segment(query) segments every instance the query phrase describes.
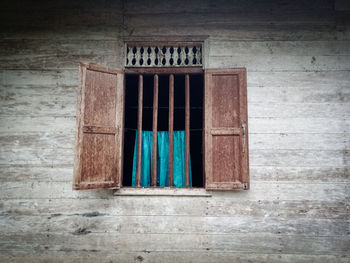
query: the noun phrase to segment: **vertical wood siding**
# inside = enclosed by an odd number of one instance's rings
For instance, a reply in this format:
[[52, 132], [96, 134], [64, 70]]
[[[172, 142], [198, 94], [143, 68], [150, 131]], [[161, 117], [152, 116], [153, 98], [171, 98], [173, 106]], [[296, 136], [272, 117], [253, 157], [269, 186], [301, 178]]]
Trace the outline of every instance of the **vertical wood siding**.
[[[225, 1], [193, 0], [184, 2], [127, 0], [94, 2], [88, 1], [28, 1], [13, 0], [0, 2], [0, 258], [0, 262], [308, 262], [350, 262], [350, 211], [349, 206], [350, 194], [350, 10], [347, 1], [320, 0], [312, 1]], [[250, 190], [237, 192], [212, 192], [212, 197], [116, 196], [109, 190], [72, 191], [73, 172], [75, 123], [79, 61], [93, 62], [119, 68], [123, 65], [123, 36], [170, 35], [208, 35], [205, 64], [209, 67], [247, 67], [250, 168]]]

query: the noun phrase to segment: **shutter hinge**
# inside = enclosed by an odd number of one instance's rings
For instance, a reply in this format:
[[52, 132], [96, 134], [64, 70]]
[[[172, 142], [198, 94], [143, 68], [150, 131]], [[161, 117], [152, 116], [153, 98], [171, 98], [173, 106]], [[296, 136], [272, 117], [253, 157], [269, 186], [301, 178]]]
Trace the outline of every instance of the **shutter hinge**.
[[243, 183], [243, 190], [248, 190], [248, 183]]

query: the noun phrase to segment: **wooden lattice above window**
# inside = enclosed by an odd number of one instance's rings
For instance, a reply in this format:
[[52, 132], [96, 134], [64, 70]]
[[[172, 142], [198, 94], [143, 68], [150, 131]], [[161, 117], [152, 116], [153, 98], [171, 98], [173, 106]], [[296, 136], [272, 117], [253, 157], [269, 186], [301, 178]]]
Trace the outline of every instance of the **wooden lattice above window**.
[[139, 43], [135, 44], [127, 43], [126, 48], [126, 57], [125, 66], [128, 67], [202, 67], [202, 43], [186, 43], [164, 44], [151, 44]]

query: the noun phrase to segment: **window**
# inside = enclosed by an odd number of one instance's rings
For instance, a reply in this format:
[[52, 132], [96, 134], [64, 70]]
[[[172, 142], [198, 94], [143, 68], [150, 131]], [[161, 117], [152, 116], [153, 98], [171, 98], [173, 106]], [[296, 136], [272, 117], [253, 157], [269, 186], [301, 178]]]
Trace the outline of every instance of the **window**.
[[[203, 74], [202, 69], [195, 74], [182, 74], [178, 70], [177, 74], [171, 74], [172, 70], [168, 72], [164, 71], [157, 74], [141, 74], [137, 72], [125, 74], [125, 126], [123, 174], [123, 186], [150, 186], [203, 187], [202, 150], [203, 115]], [[174, 178], [169, 180], [169, 171]], [[142, 144], [142, 151], [138, 150]], [[183, 72], [188, 71], [183, 68]]]
[[[149, 140], [152, 156], [149, 160], [149, 166], [151, 170], [150, 182], [147, 186], [160, 186], [159, 179], [157, 183], [157, 159], [159, 140], [159, 132], [167, 132], [169, 154], [168, 183], [170, 187], [175, 186], [173, 177], [174, 135], [179, 130], [183, 131], [184, 146], [179, 152], [184, 161], [184, 182], [182, 186], [204, 187], [209, 190], [249, 189], [248, 143], [246, 73], [245, 69], [213, 69], [203, 70], [199, 67], [180, 67], [182, 59], [188, 57], [188, 52], [179, 53], [175, 58], [171, 54], [164, 63], [172, 58], [180, 63], [167, 68], [151, 66], [158, 56], [151, 56], [146, 50], [141, 53], [135, 52], [128, 54], [126, 64], [135, 56], [138, 60], [134, 63], [141, 66], [139, 60], [144, 59], [148, 67], [119, 70], [88, 63], [81, 63], [78, 97], [77, 129], [73, 189], [117, 188], [134, 185], [136, 187], [141, 187], [141, 144], [144, 130], [148, 131]], [[196, 63], [203, 63], [198, 55]], [[193, 52], [190, 57], [193, 62]], [[153, 60], [147, 62], [148, 58]], [[132, 183], [133, 178], [136, 182]]]

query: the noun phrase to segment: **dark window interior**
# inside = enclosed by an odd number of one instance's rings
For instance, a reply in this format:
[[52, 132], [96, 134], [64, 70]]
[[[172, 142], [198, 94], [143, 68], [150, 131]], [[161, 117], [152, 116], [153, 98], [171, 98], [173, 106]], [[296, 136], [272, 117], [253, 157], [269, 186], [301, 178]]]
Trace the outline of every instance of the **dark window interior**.
[[[203, 74], [190, 74], [190, 149], [192, 176], [192, 187], [203, 187], [202, 140], [203, 118]], [[124, 163], [123, 186], [131, 186], [131, 182], [135, 141], [135, 136], [137, 128], [138, 104], [138, 85], [139, 75], [126, 74], [125, 89], [125, 127], [124, 150]], [[174, 130], [185, 130], [185, 75], [177, 74], [174, 77]], [[159, 75], [158, 106], [158, 131], [168, 131], [169, 81], [169, 75]], [[152, 131], [153, 113], [153, 74], [151, 75], [143, 75], [143, 106], [142, 129]]]

